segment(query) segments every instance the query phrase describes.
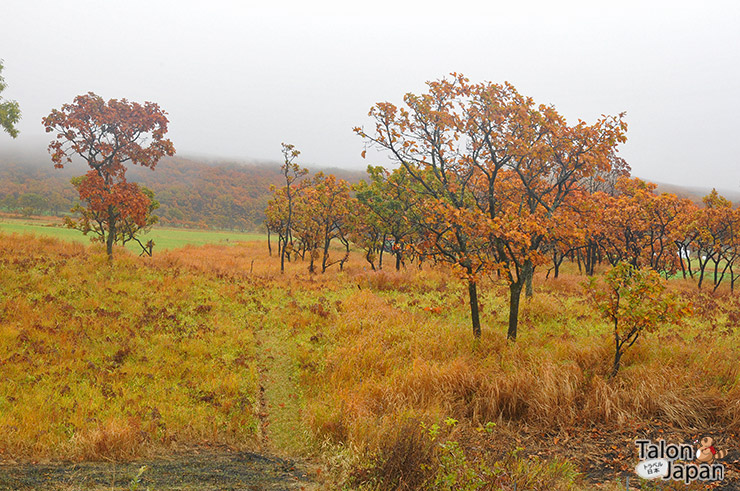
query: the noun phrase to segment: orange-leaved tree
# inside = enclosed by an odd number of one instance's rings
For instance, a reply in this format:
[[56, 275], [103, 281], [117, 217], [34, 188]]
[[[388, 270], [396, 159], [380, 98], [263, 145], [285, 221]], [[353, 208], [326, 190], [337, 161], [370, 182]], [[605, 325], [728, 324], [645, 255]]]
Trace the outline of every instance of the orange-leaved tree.
[[605, 117], [590, 125], [580, 121], [572, 127], [550, 106], [536, 106], [531, 98], [524, 97], [510, 84], [499, 85], [488, 82], [472, 84], [462, 75], [452, 74], [452, 78], [428, 82], [428, 92], [420, 95], [406, 94], [404, 108], [387, 102], [376, 104], [369, 114], [376, 120], [373, 133], [355, 127], [356, 132], [375, 145], [389, 152], [393, 161], [404, 167], [416, 185], [412, 192], [418, 195], [419, 238], [416, 252], [456, 265], [467, 280], [474, 337], [481, 334], [477, 295], [479, 275], [498, 270], [508, 279], [510, 292], [508, 339], [516, 339], [521, 290], [534, 267], [543, 260], [541, 250], [557, 231], [557, 216], [578, 192], [582, 181], [596, 172], [608, 173], [615, 159], [616, 146], [625, 140], [626, 125], [620, 117]]
[[[690, 250], [694, 248], [698, 267], [698, 288], [702, 287], [709, 262], [713, 264], [713, 272], [709, 270], [715, 292], [729, 271], [731, 278], [731, 286], [734, 290], [736, 275], [733, 269], [740, 252], [740, 212], [732, 206], [731, 202], [719, 194], [714, 188], [711, 193], [702, 199], [704, 207], [694, 209], [690, 222], [685, 230], [684, 242], [688, 267], [691, 268], [692, 260]], [[694, 276], [693, 271], [689, 269], [690, 275]]]
[[56, 168], [61, 168], [75, 156], [81, 157], [91, 169], [76, 186], [81, 200], [95, 220], [72, 221], [71, 225], [86, 233], [94, 229], [96, 235], [94, 239], [105, 243], [109, 261], [113, 255], [113, 245], [123, 240], [124, 230], [141, 230], [150, 223], [151, 200], [137, 184], [128, 182], [126, 178], [126, 164], [132, 164], [154, 169], [159, 160], [166, 155], [174, 155], [175, 150], [171, 141], [165, 137], [168, 129], [168, 120], [164, 111], [155, 103], [148, 102], [141, 104], [124, 99], [104, 101], [100, 96], [91, 92], [76, 97], [73, 103], [63, 105], [60, 110], [55, 109], [42, 120], [47, 132], [57, 131], [55, 139], [50, 143], [48, 149]]
[[[315, 272], [315, 260], [321, 258], [321, 272], [324, 273], [331, 265], [339, 263], [341, 270], [349, 257], [349, 242], [348, 238], [350, 217], [349, 207], [351, 202], [350, 195], [350, 186], [345, 180], [336, 178], [333, 174], [326, 174], [319, 172], [311, 179], [307, 179], [301, 189], [300, 198], [295, 202], [294, 232], [301, 242], [302, 248], [310, 253], [309, 272]], [[330, 244], [335, 239], [340, 241], [344, 247], [345, 251], [338, 260], [330, 260]]]
[[593, 225], [600, 228], [600, 244], [608, 260], [613, 266], [622, 261], [627, 262], [636, 267], [646, 267], [669, 276], [676, 273], [681, 265], [680, 248], [677, 244], [682, 244], [687, 210], [693, 209], [690, 200], [678, 198], [675, 194], [655, 194], [656, 185], [637, 179], [620, 178], [616, 186], [617, 195], [610, 196], [600, 192], [594, 194], [594, 198], [601, 206], [598, 222]]

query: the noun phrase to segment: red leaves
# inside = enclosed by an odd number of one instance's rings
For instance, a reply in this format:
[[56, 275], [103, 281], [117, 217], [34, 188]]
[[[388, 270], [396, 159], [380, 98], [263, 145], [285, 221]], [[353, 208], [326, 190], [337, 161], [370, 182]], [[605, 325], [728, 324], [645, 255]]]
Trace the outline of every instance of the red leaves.
[[101, 97], [90, 92], [76, 97], [73, 103], [63, 105], [61, 110], [53, 110], [43, 121], [47, 133], [57, 131], [55, 139], [49, 145], [48, 149], [56, 168], [61, 168], [76, 155], [82, 157], [91, 169], [84, 178], [73, 181], [86, 208], [75, 208], [82, 216], [79, 222], [69, 221], [70, 225], [79, 228], [85, 233], [92, 231], [102, 239], [107, 237], [109, 257], [113, 242], [131, 240], [138, 231], [157, 220], [149, 214], [158, 204], [154, 202], [135, 184], [128, 183], [125, 176], [126, 169], [125, 164], [130, 163], [153, 169], [164, 155], [174, 155], [175, 151], [172, 141], [163, 137], [167, 133], [168, 118], [156, 103], [147, 102], [142, 105], [125, 99], [104, 101]]
[[56, 167], [62, 167], [64, 162], [71, 162], [72, 155], [80, 155], [93, 169], [108, 164], [112, 173], [121, 173], [125, 162], [152, 168], [164, 155], [174, 155], [175, 151], [172, 142], [164, 137], [167, 131], [168, 120], [165, 113], [156, 103], [147, 102], [143, 105], [125, 100], [110, 99], [107, 103], [99, 96], [91, 92], [76, 97], [73, 104], [64, 104], [60, 110], [52, 110], [50, 114], [42, 120], [47, 133], [57, 131], [56, 139], [49, 144], [49, 151]]

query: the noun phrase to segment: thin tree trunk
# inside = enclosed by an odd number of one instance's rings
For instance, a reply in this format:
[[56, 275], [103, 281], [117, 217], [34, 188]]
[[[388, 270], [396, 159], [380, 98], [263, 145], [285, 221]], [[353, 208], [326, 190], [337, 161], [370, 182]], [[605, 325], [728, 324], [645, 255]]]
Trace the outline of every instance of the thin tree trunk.
[[[349, 242], [342, 239], [342, 241], [345, 246], [346, 251], [345, 255], [340, 261], [340, 271], [343, 271], [343, 266], [344, 264], [349, 258], [350, 251], [349, 246]], [[374, 270], [374, 265], [373, 268]]]
[[611, 370], [610, 378], [616, 377], [620, 368], [620, 362], [622, 354], [621, 348], [618, 341], [616, 343], [616, 348], [612, 371]]
[[523, 279], [519, 278], [517, 282], [512, 282], [510, 285], [510, 306], [508, 330], [507, 335], [508, 340], [515, 341], [517, 336], [518, 322], [519, 306], [523, 283]]
[[472, 325], [473, 329], [473, 334], [476, 339], [480, 339], [481, 335], [481, 330], [479, 314], [479, 308], [477, 294], [477, 286], [476, 281], [468, 280], [469, 304], [470, 304]]
[[284, 273], [285, 253], [286, 248], [287, 244], [287, 233], [286, 236], [283, 241], [283, 245], [281, 251], [281, 273]]
[[271, 240], [271, 236], [270, 229], [271, 228], [267, 227], [267, 232], [268, 238], [267, 243], [268, 241], [268, 248], [269, 256], [272, 256]]
[[383, 234], [379, 255], [379, 260], [378, 269], [382, 271], [383, 261], [383, 257], [387, 236], [387, 234]]
[[322, 265], [322, 274], [326, 272], [329, 255], [329, 250], [331, 239], [325, 239], [323, 250]]
[[109, 230], [108, 236], [106, 242], [106, 246], [108, 261], [112, 261], [113, 257], [113, 245], [114, 233]]

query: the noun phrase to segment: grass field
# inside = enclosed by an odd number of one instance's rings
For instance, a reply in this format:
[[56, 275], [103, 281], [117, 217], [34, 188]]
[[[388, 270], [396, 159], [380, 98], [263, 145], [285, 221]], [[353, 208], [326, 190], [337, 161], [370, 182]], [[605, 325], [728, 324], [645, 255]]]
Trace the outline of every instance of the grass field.
[[[155, 244], [155, 251], [169, 250], [189, 245], [198, 246], [213, 243], [230, 243], [259, 240], [264, 240], [266, 235], [231, 231], [201, 230], [174, 228], [168, 228], [155, 226], [151, 232], [141, 236], [142, 243], [152, 239]], [[0, 217], [0, 231], [8, 233], [26, 233], [57, 238], [64, 240], [86, 243], [91, 242], [89, 237], [76, 230], [66, 228], [60, 219], [41, 218], [35, 219], [28, 219]], [[139, 253], [141, 249], [137, 243], [130, 243], [126, 246], [133, 252]]]
[[[146, 259], [122, 253], [109, 266], [99, 248], [28, 235], [0, 235], [0, 367], [0, 460], [123, 459], [172, 452], [183, 446], [220, 444], [318, 458], [326, 468], [327, 489], [493, 489], [612, 490], [635, 470], [637, 438], [687, 443], [708, 432], [722, 449], [740, 446], [739, 333], [735, 330], [740, 303], [734, 295], [697, 292], [695, 285], [676, 279], [670, 287], [695, 305], [695, 313], [680, 326], [665, 326], [642, 337], [626, 354], [618, 377], [608, 379], [614, 349], [610, 329], [585, 298], [581, 277], [566, 271], [558, 280], [535, 277], [535, 297], [523, 302], [518, 342], [506, 342], [506, 285], [488, 278], [481, 285], [483, 339], [472, 340], [464, 284], [445, 268], [370, 272], [356, 253], [342, 271], [333, 268], [323, 275], [308, 275], [306, 262], [292, 261], [280, 275], [278, 258], [268, 256], [264, 243], [211, 244], [173, 249]], [[728, 456], [728, 483], [738, 482], [737, 453]]]

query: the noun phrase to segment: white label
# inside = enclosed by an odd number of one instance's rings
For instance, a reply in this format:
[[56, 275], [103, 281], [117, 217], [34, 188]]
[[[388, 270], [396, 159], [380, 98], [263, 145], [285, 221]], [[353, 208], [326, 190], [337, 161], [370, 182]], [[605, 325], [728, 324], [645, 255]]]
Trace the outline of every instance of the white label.
[[639, 462], [635, 469], [638, 476], [644, 479], [653, 479], [668, 476], [669, 464], [666, 459], [652, 459], [650, 460], [646, 460]]

